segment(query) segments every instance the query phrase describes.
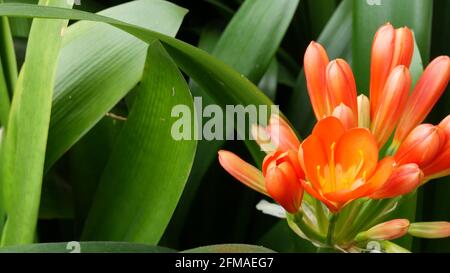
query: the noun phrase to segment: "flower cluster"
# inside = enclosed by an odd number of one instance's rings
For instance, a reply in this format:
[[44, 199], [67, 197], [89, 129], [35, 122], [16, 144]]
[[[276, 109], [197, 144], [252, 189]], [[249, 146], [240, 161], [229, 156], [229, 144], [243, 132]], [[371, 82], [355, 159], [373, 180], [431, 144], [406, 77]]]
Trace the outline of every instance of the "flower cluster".
[[[250, 187], [271, 197], [291, 214], [297, 213], [301, 207], [304, 191], [327, 206], [330, 212], [337, 213], [349, 203], [359, 198], [380, 199], [391, 198], [407, 194], [429, 180], [450, 174], [450, 115], [437, 125], [421, 124], [445, 90], [450, 77], [450, 58], [446, 56], [437, 57], [426, 68], [413, 88], [409, 68], [414, 52], [414, 36], [407, 27], [396, 29], [387, 23], [377, 31], [372, 45], [370, 83], [370, 99], [364, 95], [358, 96], [354, 76], [348, 63], [341, 59], [330, 61], [324, 48], [316, 42], [310, 42], [304, 57], [304, 67], [309, 95], [317, 121], [311, 134], [301, 142], [283, 117], [272, 115], [266, 128], [257, 126], [254, 132], [257, 142], [263, 134], [269, 136], [275, 150], [268, 153], [262, 164], [262, 172], [228, 151], [219, 151], [219, 162], [230, 174]], [[399, 230], [405, 231], [403, 222]]]

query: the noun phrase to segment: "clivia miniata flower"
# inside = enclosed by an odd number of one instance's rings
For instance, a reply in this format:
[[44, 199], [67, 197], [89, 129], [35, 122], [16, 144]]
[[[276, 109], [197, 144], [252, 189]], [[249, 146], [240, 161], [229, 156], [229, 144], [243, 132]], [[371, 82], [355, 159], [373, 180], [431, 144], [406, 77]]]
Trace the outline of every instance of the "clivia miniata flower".
[[325, 203], [331, 211], [337, 211], [350, 201], [372, 194], [382, 186], [388, 179], [394, 167], [394, 160], [391, 156], [379, 161], [379, 150], [374, 136], [366, 128], [356, 128], [346, 129], [340, 120], [334, 117], [328, 117], [319, 121], [314, 128], [312, 134], [303, 141], [299, 153], [300, 161], [305, 172], [307, 180], [302, 180], [305, 190], [311, 195]]
[[270, 137], [271, 146], [277, 149], [268, 153], [263, 162], [262, 168], [262, 172], [241, 159], [231, 152], [223, 150], [219, 151], [219, 161], [222, 166], [226, 170], [237, 179], [247, 186], [271, 197], [287, 211], [291, 213], [296, 213], [300, 207], [303, 195], [303, 188], [300, 181], [304, 178], [304, 173], [298, 161], [298, 150], [300, 143], [295, 133], [283, 119], [277, 115], [273, 115], [270, 119], [269, 124], [266, 128], [258, 127], [254, 132], [257, 142], [261, 144], [264, 143], [258, 134]]
[[[363, 204], [369, 199], [374, 199], [377, 204], [388, 204], [379, 199], [391, 199], [397, 203], [400, 196], [408, 194], [424, 183], [432, 179], [450, 174], [450, 115], [437, 125], [421, 124], [445, 90], [450, 78], [450, 58], [446, 56], [437, 57], [426, 68], [414, 87], [409, 69], [413, 57], [414, 43], [413, 33], [406, 27], [395, 29], [389, 23], [379, 28], [372, 43], [370, 73], [370, 96], [358, 95], [353, 73], [348, 63], [341, 59], [329, 60], [326, 50], [319, 43], [311, 42], [304, 55], [304, 68], [308, 92], [317, 122], [310, 135], [301, 142], [283, 117], [272, 116], [266, 128], [254, 124], [253, 132], [259, 145], [270, 148], [262, 166], [262, 172], [229, 152], [219, 151], [220, 164], [236, 178], [252, 188], [270, 196], [288, 212], [295, 216], [287, 219], [292, 229], [292, 221], [299, 221], [293, 230], [302, 237], [307, 233], [313, 237], [312, 241], [333, 246], [333, 240], [348, 240], [342, 244], [347, 247], [353, 243], [369, 240], [379, 240], [389, 245], [389, 240], [403, 236], [408, 232], [412, 235], [432, 238], [450, 235], [448, 222], [411, 224], [405, 219], [397, 219], [373, 226], [365, 231], [352, 229], [348, 238], [343, 231], [334, 237], [333, 233], [337, 217], [343, 208], [359, 198]], [[308, 196], [303, 202], [308, 202], [311, 196], [322, 202], [331, 211], [311, 219], [311, 213], [320, 213], [322, 207], [309, 204], [304, 208], [300, 205], [305, 191]], [[359, 208], [352, 206], [346, 217], [355, 216]], [[328, 226], [326, 240], [319, 232]], [[309, 218], [309, 224], [302, 223], [302, 214]], [[386, 213], [390, 208], [381, 206]], [[318, 223], [325, 218], [328, 223]], [[364, 221], [360, 226], [366, 226]]]

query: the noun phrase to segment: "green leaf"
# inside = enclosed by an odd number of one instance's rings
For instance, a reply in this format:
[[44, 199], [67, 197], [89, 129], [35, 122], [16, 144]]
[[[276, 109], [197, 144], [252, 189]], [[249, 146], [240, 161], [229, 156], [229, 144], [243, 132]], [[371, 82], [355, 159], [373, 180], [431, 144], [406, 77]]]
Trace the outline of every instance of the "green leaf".
[[74, 205], [73, 194], [72, 189], [68, 182], [66, 181], [55, 172], [53, 172], [44, 179], [42, 187], [42, 192], [39, 210], [39, 219], [72, 219], [74, 215]]
[[164, 247], [141, 244], [137, 244], [121, 242], [66, 242], [62, 243], [50, 243], [34, 244], [0, 248], [0, 253], [171, 253], [176, 251]]
[[182, 105], [189, 110], [189, 122], [188, 126], [192, 126], [194, 109], [192, 98], [184, 78], [159, 42], [154, 42], [149, 48], [144, 75], [129, 115], [115, 143], [112, 153], [105, 169], [93, 204], [86, 223], [83, 238], [89, 240], [93, 239], [157, 243], [170, 219], [182, 192], [193, 162], [196, 148], [196, 140], [174, 140], [172, 133], [172, 127], [176, 119], [172, 116], [173, 106]]
[[392, 23], [395, 28], [407, 26], [414, 31], [415, 37], [424, 61], [427, 63], [429, 56], [431, 29], [432, 9], [433, 1], [421, 0], [383, 0], [380, 5], [369, 5], [367, 1], [353, 0], [353, 36], [352, 41], [353, 55], [353, 66], [358, 90], [367, 94], [369, 90], [370, 68], [370, 53], [373, 40], [374, 34], [379, 27], [388, 22]]
[[[116, 20], [106, 17], [79, 11], [45, 7], [38, 7], [29, 5], [11, 4], [0, 5], [0, 15], [11, 15], [29, 17], [36, 16], [50, 18], [62, 18], [96, 20], [109, 23], [128, 32], [149, 43], [159, 38], [171, 56], [183, 70], [199, 84], [222, 105], [228, 104], [257, 105], [270, 105], [273, 103], [253, 84], [240, 74], [219, 60], [200, 50], [183, 42], [169, 37], [160, 33], [148, 30]], [[252, 143], [255, 151], [257, 145]]]
[[[46, 170], [90, 129], [121, 99], [138, 83], [142, 75], [147, 47], [146, 43], [120, 30], [108, 25], [92, 22], [79, 22], [70, 26], [65, 32], [57, 71], [46, 159]], [[148, 28], [172, 36], [176, 34], [187, 11], [168, 2], [156, 0], [139, 0], [110, 8], [99, 13], [100, 14], [128, 22], [144, 28]]]
[[244, 244], [220, 244], [218, 245], [213, 245], [200, 247], [183, 251], [180, 252], [184, 253], [275, 253], [274, 251], [264, 247], [260, 246]]
[[278, 82], [278, 63], [276, 59], [274, 58], [266, 72], [260, 81], [258, 85], [259, 88], [273, 101], [275, 100]]
[[258, 1], [260, 0], [247, 0], [240, 8], [231, 21], [225, 30], [212, 54], [243, 74], [249, 79], [254, 82], [258, 82], [264, 74], [268, 67], [290, 23], [299, 2], [298, 0]]
[[[6, 211], [7, 217], [2, 236], [2, 245], [7, 245], [31, 243], [33, 239], [37, 221], [45, 156], [45, 151], [50, 118], [52, 96], [58, 55], [62, 39], [61, 32], [67, 26], [68, 20], [48, 20], [36, 19], [33, 24], [30, 35], [25, 63], [15, 90], [6, 134], [2, 148], [2, 179], [5, 197], [4, 204]], [[65, 2], [48, 0], [42, 0], [39, 4], [51, 4], [66, 7], [70, 6]]]
[[[249, 77], [254, 83], [258, 83], [263, 76], [275, 54], [287, 29], [294, 12], [298, 4], [297, 0], [268, 1], [248, 0], [239, 9], [219, 38], [217, 26], [207, 26], [202, 33], [198, 47], [210, 52], [214, 56], [230, 65], [244, 76]], [[202, 96], [204, 105], [215, 103], [235, 105], [262, 104], [271, 105], [271, 101], [261, 95], [257, 98], [247, 99], [256, 89], [253, 85], [249, 88], [248, 82], [238, 74], [226, 79], [220, 75], [215, 79], [199, 79], [187, 70], [197, 73], [192, 63], [186, 63], [185, 71], [199, 83], [201, 87], [194, 83], [191, 88], [194, 96]], [[171, 227], [174, 231], [169, 236], [179, 236], [174, 234], [179, 232], [198, 187], [207, 170], [217, 157], [217, 152], [226, 142], [222, 140], [215, 140], [211, 141], [201, 140], [198, 144], [197, 152], [188, 185], [176, 213]], [[247, 142], [254, 155], [258, 155], [257, 165], [261, 164], [262, 159], [258, 146]], [[232, 97], [240, 96], [235, 99], [221, 99], [216, 95], [219, 93]], [[198, 71], [204, 74], [205, 68], [198, 66]], [[204, 60], [204, 65], [210, 65], [210, 61]], [[233, 132], [226, 132], [226, 136]], [[261, 94], [259, 89], [256, 93]], [[274, 66], [271, 71], [273, 75]]]
[[70, 180], [73, 190], [75, 235], [81, 234], [84, 223], [92, 204], [100, 179], [107, 162], [116, 137], [123, 125], [123, 121], [117, 121], [109, 117], [104, 117], [101, 121], [96, 124], [85, 136], [72, 147], [68, 155]]
[[308, 0], [307, 2], [310, 25], [311, 25], [311, 30], [313, 37], [318, 37], [334, 12], [336, 8], [336, 2], [333, 0]]

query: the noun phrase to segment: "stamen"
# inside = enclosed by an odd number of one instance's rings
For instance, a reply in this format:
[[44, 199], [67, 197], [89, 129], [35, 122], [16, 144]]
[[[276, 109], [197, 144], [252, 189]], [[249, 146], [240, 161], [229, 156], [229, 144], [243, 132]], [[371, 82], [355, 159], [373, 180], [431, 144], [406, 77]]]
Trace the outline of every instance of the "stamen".
[[331, 185], [330, 185], [333, 191], [335, 191], [337, 185], [336, 185], [335, 160], [335, 148], [336, 144], [337, 143], [333, 142], [330, 147], [331, 151], [330, 161], [329, 162], [330, 173]]

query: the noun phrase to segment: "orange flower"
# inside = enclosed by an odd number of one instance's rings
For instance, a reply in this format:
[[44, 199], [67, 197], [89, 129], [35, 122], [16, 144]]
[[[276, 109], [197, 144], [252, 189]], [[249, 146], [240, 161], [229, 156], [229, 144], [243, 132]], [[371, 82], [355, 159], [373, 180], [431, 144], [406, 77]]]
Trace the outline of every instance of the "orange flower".
[[370, 94], [371, 108], [371, 116], [374, 117], [376, 110], [379, 107], [380, 99], [384, 97], [381, 94], [385, 86], [387, 80], [392, 70], [399, 65], [409, 66], [411, 62], [414, 48], [414, 40], [412, 32], [407, 27], [396, 29], [389, 23], [379, 28], [375, 35], [375, 37], [372, 45], [371, 56]]
[[280, 152], [278, 151], [267, 155], [264, 160], [262, 168], [265, 179], [265, 186], [269, 195], [289, 212], [292, 213], [296, 213], [300, 207], [303, 195], [303, 190], [300, 179], [304, 179], [304, 174], [298, 162], [297, 154], [293, 149], [286, 152]]
[[325, 117], [331, 116], [335, 108], [342, 104], [348, 107], [352, 110], [354, 118], [357, 124], [358, 117], [357, 94], [355, 80], [350, 66], [343, 60], [339, 58], [329, 63], [327, 54], [324, 48], [319, 43], [311, 42], [306, 51], [304, 59], [304, 66], [308, 89], [309, 94], [312, 106], [317, 119], [319, 120]]
[[312, 106], [316, 117], [319, 120], [327, 116], [331, 115], [331, 111], [332, 111], [326, 83], [326, 69], [329, 62], [328, 56], [324, 48], [319, 44], [315, 42], [311, 42], [306, 51], [304, 57], [304, 69], [307, 82], [307, 87]]
[[287, 211], [291, 213], [296, 213], [300, 207], [303, 195], [303, 188], [300, 180], [304, 178], [304, 173], [300, 166], [297, 155], [300, 143], [295, 133], [284, 119], [276, 115], [272, 115], [270, 119], [269, 124], [266, 128], [257, 125], [253, 127], [253, 133], [256, 140], [263, 148], [272, 147], [276, 151], [270, 151], [263, 161], [262, 172], [256, 168], [244, 161], [234, 154], [223, 150], [219, 151], [219, 162], [225, 170], [242, 183], [259, 192], [267, 195], [271, 197]]
[[268, 195], [267, 191], [264, 184], [265, 183], [264, 178], [260, 170], [251, 165], [243, 160], [233, 153], [225, 150], [221, 150], [218, 152], [219, 158], [219, 162], [223, 168], [235, 178], [240, 181], [247, 186], [263, 194]]
[[419, 167], [413, 163], [405, 164], [395, 168], [389, 178], [382, 187], [371, 195], [369, 197], [373, 199], [379, 199], [392, 198], [409, 193], [417, 188], [420, 184], [423, 178], [423, 174]]
[[394, 162], [393, 157], [386, 157], [378, 163], [378, 146], [374, 137], [366, 128], [354, 128], [346, 130], [340, 120], [334, 117], [328, 117], [319, 121], [314, 128], [312, 134], [304, 140], [299, 151], [299, 159], [305, 173], [307, 180], [302, 180], [302, 184], [308, 193], [325, 203], [331, 211], [336, 212], [352, 200], [370, 195], [381, 187], [387, 180], [392, 173]]
[[382, 147], [389, 138], [393, 131], [397, 122], [400, 118], [405, 105], [411, 84], [411, 79], [409, 71], [405, 66], [401, 65], [393, 69], [386, 81], [386, 83], [380, 95], [379, 103], [377, 105], [374, 110], [374, 114], [372, 123], [371, 130], [375, 137], [379, 146]]
[[332, 109], [337, 107], [342, 104], [349, 107], [352, 111], [354, 115], [356, 121], [358, 120], [357, 93], [355, 80], [351, 69], [347, 62], [341, 59], [336, 59], [328, 64], [326, 72], [326, 79], [327, 89], [329, 96]]
[[332, 114], [332, 116], [333, 116], [339, 119], [343, 124], [345, 129], [350, 129], [356, 127], [358, 127], [357, 120], [355, 116], [353, 111], [348, 107], [345, 104], [341, 103], [340, 105], [335, 108]]
[[444, 91], [450, 78], [450, 58], [447, 56], [442, 56], [436, 58], [428, 65], [423, 74], [418, 81], [411, 95], [408, 100], [400, 120], [394, 136], [393, 145], [398, 147], [399, 144], [403, 141], [413, 128], [420, 124], [426, 117]]
[[446, 137], [445, 143], [437, 154], [433, 161], [423, 168], [423, 171], [425, 175], [425, 182], [433, 178], [436, 178], [448, 175], [450, 174], [450, 115], [441, 121], [441, 123], [437, 126], [445, 133]]
[[395, 155], [395, 159], [398, 164], [415, 163], [421, 167], [425, 166], [433, 160], [441, 150], [446, 140], [445, 131], [438, 126], [434, 126], [430, 124], [421, 124], [411, 131], [411, 132], [402, 143]]
[[359, 241], [368, 240], [391, 240], [399, 238], [407, 234], [410, 224], [409, 220], [405, 219], [395, 219], [377, 225], [373, 227], [366, 231], [359, 233], [355, 239], [355, 240]]

